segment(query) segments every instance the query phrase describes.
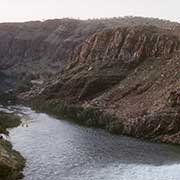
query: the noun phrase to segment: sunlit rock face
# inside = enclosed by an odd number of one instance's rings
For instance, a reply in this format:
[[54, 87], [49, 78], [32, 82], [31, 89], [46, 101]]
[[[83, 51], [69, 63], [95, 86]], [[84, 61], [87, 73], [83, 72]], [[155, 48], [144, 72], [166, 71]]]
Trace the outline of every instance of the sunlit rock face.
[[[170, 59], [175, 52], [178, 51], [179, 46], [179, 42], [178, 38], [170, 33], [154, 27], [138, 26], [139, 27], [119, 28], [111, 30], [107, 30], [94, 34], [84, 41], [80, 46], [75, 49], [70, 58], [70, 62], [59, 76], [54, 84], [52, 82], [52, 91], [57, 91], [58, 95], [66, 100], [75, 101], [91, 100], [105, 90], [112, 87], [128, 77], [132, 72], [137, 73], [133, 77], [139, 76], [137, 68], [142, 69], [141, 67], [145, 66], [143, 70], [150, 71], [158, 67], [158, 63], [165, 63], [166, 59]], [[135, 81], [134, 91], [142, 88], [140, 82]], [[146, 78], [142, 74], [141, 79]], [[127, 82], [127, 86], [133, 85]]]
[[92, 107], [104, 112], [108, 113], [116, 117], [115, 122], [109, 123], [106, 128], [113, 132], [121, 133], [138, 137], [142, 137], [151, 138], [165, 142], [169, 141], [179, 143], [180, 139], [176, 137], [176, 141], [168, 140], [168, 137], [179, 132], [180, 128], [176, 125], [180, 123], [179, 110], [179, 106], [172, 107], [169, 101], [169, 97], [172, 91], [179, 89], [180, 82], [179, 69], [180, 71], [179, 37], [166, 30], [150, 26], [137, 26], [135, 27], [125, 27], [117, 28], [96, 33], [89, 37], [79, 46], [74, 50], [65, 69], [43, 87], [40, 94], [48, 101], [55, 102], [59, 101], [68, 104], [80, 105], [84, 107]]

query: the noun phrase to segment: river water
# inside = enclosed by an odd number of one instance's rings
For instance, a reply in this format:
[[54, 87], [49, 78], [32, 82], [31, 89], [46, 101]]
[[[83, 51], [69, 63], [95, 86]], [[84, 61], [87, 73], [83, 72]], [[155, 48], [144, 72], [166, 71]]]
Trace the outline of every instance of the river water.
[[28, 160], [24, 172], [25, 177], [24, 180], [180, 180], [180, 147], [161, 144], [156, 144], [142, 141], [127, 137], [112, 135], [102, 130], [82, 127], [64, 120], [59, 120], [42, 113], [37, 113], [26, 107], [15, 107], [13, 110], [21, 116], [23, 122], [21, 126], [10, 130], [10, 140], [14, 146], [15, 149], [21, 152], [23, 156]]

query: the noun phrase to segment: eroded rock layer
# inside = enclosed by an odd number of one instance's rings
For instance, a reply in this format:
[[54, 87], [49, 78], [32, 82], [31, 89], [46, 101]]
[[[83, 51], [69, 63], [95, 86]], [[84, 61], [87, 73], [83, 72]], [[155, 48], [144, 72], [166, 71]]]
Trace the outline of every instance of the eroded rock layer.
[[[71, 59], [72, 53], [77, 46], [78, 46], [94, 33], [101, 32], [106, 29], [110, 29], [120, 27], [133, 27], [139, 25], [150, 25], [163, 28], [165, 30], [174, 32], [174, 34], [179, 34], [180, 28], [178, 23], [172, 23], [168, 21], [164, 21], [157, 19], [152, 19], [137, 17], [126, 17], [124, 18], [100, 19], [88, 20], [84, 21], [71, 19], [61, 19], [49, 20], [42, 22], [38, 21], [21, 23], [1, 23], [0, 26], [0, 79], [7, 88], [3, 88], [4, 91], [8, 88], [20, 87], [20, 89], [27, 89], [27, 81], [36, 80], [46, 81], [48, 77], [53, 75], [64, 69]], [[1, 80], [1, 75], [4, 75], [5, 80]], [[126, 54], [127, 59], [130, 54]], [[146, 41], [142, 36], [142, 40]]]
[[[60, 74], [45, 85], [41, 90], [40, 96], [47, 102], [59, 102], [76, 106], [79, 105], [84, 108], [93, 108], [102, 112], [110, 114], [113, 117], [111, 122], [96, 122], [95, 124], [105, 124], [104, 126], [112, 132], [120, 133], [137, 137], [150, 138], [167, 142], [180, 143], [179, 133], [180, 129], [179, 125], [180, 121], [179, 91], [180, 85], [180, 67], [179, 38], [172, 33], [152, 26], [138, 26], [136, 27], [126, 27], [107, 30], [94, 34], [88, 38], [79, 46], [73, 52], [70, 62], [64, 70]], [[87, 121], [92, 121], [91, 117], [87, 117]], [[175, 101], [172, 106], [172, 101]], [[78, 118], [77, 113], [75, 118]], [[173, 91], [175, 97], [173, 98]]]

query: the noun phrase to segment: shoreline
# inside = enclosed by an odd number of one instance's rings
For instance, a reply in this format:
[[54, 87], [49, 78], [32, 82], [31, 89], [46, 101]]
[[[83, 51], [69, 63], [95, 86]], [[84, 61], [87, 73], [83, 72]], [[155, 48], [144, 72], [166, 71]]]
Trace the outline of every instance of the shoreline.
[[[44, 99], [40, 99], [36, 98], [36, 100], [32, 100], [30, 105], [34, 110], [47, 113], [47, 114], [52, 115], [58, 118], [65, 118], [70, 121], [84, 126], [104, 129], [110, 133], [114, 134], [123, 135], [139, 139], [147, 140], [153, 142], [163, 143], [168, 144], [180, 145], [178, 133], [174, 133], [174, 132], [167, 134], [161, 129], [157, 127], [159, 127], [167, 125], [167, 132], [169, 127], [169, 122], [171, 126], [172, 120], [174, 123], [178, 123], [179, 117], [176, 113], [170, 112], [163, 113], [149, 114], [145, 116], [134, 119], [123, 119], [119, 118], [113, 114], [110, 114], [107, 112], [91, 106], [85, 107], [82, 105], [71, 105], [60, 103], [61, 102], [45, 101]], [[135, 121], [135, 123], [131, 122]]]
[[[1, 136], [0, 141], [0, 179], [7, 180], [18, 180], [23, 178], [23, 176], [22, 171], [25, 166], [25, 160], [24, 158], [18, 151], [14, 150], [12, 144], [8, 141], [3, 138], [3, 136]], [[21, 121], [19, 117], [12, 113], [6, 113], [1, 111], [0, 114], [0, 134], [3, 134], [8, 136], [9, 132], [6, 130], [9, 128], [14, 128], [20, 125]]]

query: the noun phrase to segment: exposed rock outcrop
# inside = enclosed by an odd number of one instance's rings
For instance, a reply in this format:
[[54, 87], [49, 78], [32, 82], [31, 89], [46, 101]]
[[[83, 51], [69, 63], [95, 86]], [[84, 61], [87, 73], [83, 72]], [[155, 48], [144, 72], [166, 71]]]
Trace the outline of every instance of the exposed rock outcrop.
[[[71, 62], [62, 73], [44, 86], [41, 90], [41, 98], [47, 103], [56, 102], [56, 104], [72, 104], [80, 106], [84, 108], [93, 108], [97, 109], [103, 113], [107, 113], [114, 117], [112, 121], [107, 121], [103, 123], [103, 119], [94, 121], [97, 126], [101, 123], [108, 131], [144, 138], [149, 138], [166, 142], [180, 143], [180, 139], [176, 138], [176, 140], [171, 141], [172, 137], [176, 135], [180, 130], [179, 123], [180, 119], [178, 106], [172, 107], [169, 103], [169, 97], [172, 92], [180, 88], [180, 78], [179, 73], [180, 67], [179, 38], [170, 32], [151, 26], [139, 26], [137, 27], [126, 27], [107, 30], [94, 34], [83, 43], [75, 49], [71, 57]], [[71, 114], [71, 110], [66, 112]], [[179, 102], [177, 97], [175, 101]], [[86, 119], [86, 125], [89, 118]], [[73, 116], [77, 118], [76, 114]]]
[[[180, 28], [178, 23], [174, 23], [167, 21], [163, 21], [158, 19], [154, 19], [137, 17], [127, 17], [123, 18], [118, 18], [94, 20], [86, 20], [86, 21], [70, 19], [61, 19], [49, 20], [42, 22], [38, 21], [34, 22], [18, 23], [4, 23], [0, 24], [0, 72], [4, 73], [5, 76], [8, 76], [8, 83], [4, 84], [8, 87], [12, 88], [24, 82], [29, 81], [33, 79], [46, 79], [50, 76], [55, 74], [64, 69], [71, 59], [69, 58], [74, 50], [74, 48], [78, 46], [90, 36], [95, 33], [106, 29], [110, 29], [118, 27], [131, 27], [141, 25], [160, 27], [168, 31], [170, 30], [177, 34], [180, 32]], [[126, 58], [128, 58], [129, 54], [126, 54]]]
[[[127, 28], [120, 28], [112, 30], [107, 30], [93, 35], [89, 38], [79, 47], [75, 50], [71, 58], [71, 62], [59, 77], [56, 83], [47, 88], [48, 90], [47, 94], [51, 92], [54, 93], [58, 93], [56, 99], [58, 96], [62, 99], [69, 100], [71, 103], [75, 101], [91, 100], [99, 94], [119, 83], [132, 73], [137, 68], [147, 64], [144, 70], [155, 69], [147, 65], [151, 64], [152, 65], [157, 63], [166, 62], [166, 59], [169, 59], [173, 53], [177, 51], [179, 47], [179, 42], [176, 36], [165, 33], [154, 27], [149, 27], [137, 26], [139, 27]], [[135, 87], [129, 87], [129, 92], [123, 92], [129, 94], [140, 89], [141, 84], [136, 82]], [[43, 93], [47, 93], [45, 89]]]

